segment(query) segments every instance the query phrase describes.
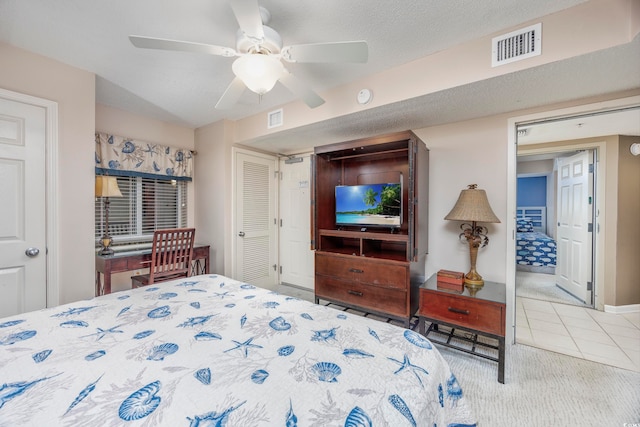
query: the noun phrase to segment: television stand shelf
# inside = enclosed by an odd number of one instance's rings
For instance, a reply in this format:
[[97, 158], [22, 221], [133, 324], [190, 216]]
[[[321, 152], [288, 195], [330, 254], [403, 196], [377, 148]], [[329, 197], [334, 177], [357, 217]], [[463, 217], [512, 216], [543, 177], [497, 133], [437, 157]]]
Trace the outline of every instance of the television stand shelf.
[[399, 260], [399, 261], [406, 260], [409, 255], [408, 250], [409, 236], [405, 234], [395, 234], [380, 232], [337, 230], [331, 230], [321, 229], [318, 234], [320, 239], [318, 249], [319, 250], [358, 256]]

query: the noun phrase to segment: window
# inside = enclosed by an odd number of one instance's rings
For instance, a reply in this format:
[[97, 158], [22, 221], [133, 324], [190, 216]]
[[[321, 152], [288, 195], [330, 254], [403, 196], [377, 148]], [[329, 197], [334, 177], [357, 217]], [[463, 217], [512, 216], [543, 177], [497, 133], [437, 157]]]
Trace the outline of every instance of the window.
[[[109, 233], [113, 240], [113, 248], [117, 250], [124, 247], [129, 249], [149, 246], [153, 236], [153, 232], [158, 229], [187, 227], [187, 182], [162, 180], [137, 177], [117, 177], [118, 185], [123, 197], [110, 198], [109, 217]], [[104, 202], [99, 198], [95, 199], [95, 236], [97, 244], [104, 231]]]

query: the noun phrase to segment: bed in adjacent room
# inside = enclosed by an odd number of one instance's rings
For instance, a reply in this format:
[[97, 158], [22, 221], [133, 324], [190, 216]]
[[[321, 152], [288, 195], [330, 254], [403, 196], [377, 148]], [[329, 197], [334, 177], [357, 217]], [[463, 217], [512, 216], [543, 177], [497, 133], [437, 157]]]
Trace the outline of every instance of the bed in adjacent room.
[[139, 426], [353, 426], [461, 426], [476, 423], [456, 378], [436, 348], [417, 332], [286, 296], [221, 276], [206, 275], [181, 279], [16, 316], [0, 319], [0, 426], [35, 425], [60, 426], [119, 426], [129, 424]]
[[516, 230], [516, 266], [517, 270], [549, 274], [555, 274], [556, 260], [556, 242], [553, 238], [546, 234], [546, 207], [517, 207]]

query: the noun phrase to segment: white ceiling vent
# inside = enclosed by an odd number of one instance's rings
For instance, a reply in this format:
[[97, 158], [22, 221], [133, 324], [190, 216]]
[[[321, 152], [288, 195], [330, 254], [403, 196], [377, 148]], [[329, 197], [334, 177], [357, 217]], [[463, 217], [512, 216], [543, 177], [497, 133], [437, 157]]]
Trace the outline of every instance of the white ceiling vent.
[[283, 109], [279, 109], [268, 113], [268, 124], [267, 122], [268, 129], [281, 126], [283, 125]]
[[494, 67], [536, 56], [541, 54], [541, 23], [539, 23], [528, 27], [517, 30], [513, 32], [496, 37], [492, 39], [492, 67]]

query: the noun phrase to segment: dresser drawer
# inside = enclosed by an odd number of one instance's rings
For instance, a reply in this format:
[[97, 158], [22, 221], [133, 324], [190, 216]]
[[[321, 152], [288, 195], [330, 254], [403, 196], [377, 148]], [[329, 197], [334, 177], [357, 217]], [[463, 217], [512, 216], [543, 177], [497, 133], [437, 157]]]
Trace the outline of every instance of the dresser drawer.
[[403, 264], [397, 264], [385, 260], [375, 259], [369, 259], [362, 257], [342, 256], [338, 256], [331, 254], [325, 254], [316, 252], [315, 261], [315, 273], [361, 283], [374, 284], [380, 286], [394, 288], [406, 291], [408, 287], [408, 266]]
[[504, 305], [495, 302], [465, 297], [459, 297], [431, 291], [420, 289], [420, 305], [418, 315], [426, 317], [438, 321], [438, 320], [480, 331], [501, 336], [505, 336], [505, 309]]
[[315, 296], [318, 298], [344, 302], [349, 305], [357, 306], [366, 309], [401, 317], [407, 317], [411, 314], [408, 311], [408, 293], [404, 290], [393, 289], [338, 279], [326, 276], [316, 275], [315, 282]]

